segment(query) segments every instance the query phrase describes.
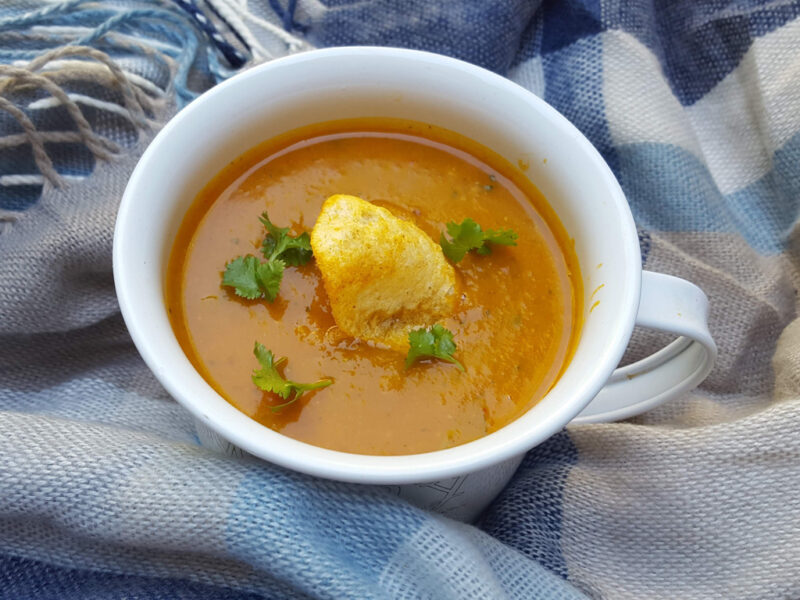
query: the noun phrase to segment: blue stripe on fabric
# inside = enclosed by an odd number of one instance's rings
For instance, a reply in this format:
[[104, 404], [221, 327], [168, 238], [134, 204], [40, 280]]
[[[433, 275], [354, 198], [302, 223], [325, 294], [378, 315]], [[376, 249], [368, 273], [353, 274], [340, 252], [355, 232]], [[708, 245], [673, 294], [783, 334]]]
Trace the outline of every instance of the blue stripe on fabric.
[[235, 69], [241, 68], [247, 61], [247, 57], [227, 41], [222, 35], [212, 20], [208, 18], [202, 10], [197, 5], [194, 0], [173, 0], [176, 4], [188, 14], [193, 19], [195, 26], [205, 34], [207, 39], [225, 58], [230, 66]]
[[423, 513], [392, 496], [386, 491], [363, 486], [355, 486], [317, 479], [276, 468], [267, 472], [256, 468], [242, 480], [228, 514], [226, 538], [230, 554], [260, 570], [268, 572], [289, 586], [313, 596], [323, 592], [330, 597], [351, 597], [351, 591], [368, 589], [375, 585], [385, 567], [401, 545], [422, 527], [425, 517]]
[[220, 587], [191, 582], [181, 579], [122, 575], [59, 567], [28, 559], [0, 555], [0, 600], [110, 600], [115, 599], [158, 600], [264, 600], [263, 596]]
[[689, 152], [677, 146], [651, 143], [638, 143], [618, 147], [619, 166], [615, 171], [633, 212], [634, 218], [639, 225], [651, 230], [674, 231], [715, 231], [722, 227], [725, 216], [724, 200], [705, 165]]
[[800, 136], [799, 132], [773, 155], [772, 170], [759, 180], [737, 192], [726, 196], [726, 203], [732, 212], [735, 225], [757, 249], [766, 253], [779, 252], [785, 247], [795, 223], [800, 216]]
[[728, 0], [607, 0], [577, 0], [571, 1], [545, 0], [523, 34], [514, 65], [541, 54], [546, 55], [604, 31], [621, 30], [633, 35], [652, 51], [658, 59], [675, 94], [683, 105], [691, 105], [707, 93], [735, 68], [752, 44], [753, 39], [773, 31], [797, 16], [800, 11], [796, 3], [765, 3], [758, 0], [748, 0], [732, 3]]
[[520, 39], [519, 48], [515, 56], [511, 66], [516, 66], [531, 59], [541, 55], [541, 50], [543, 34], [543, 20], [544, 16], [542, 10], [537, 10], [522, 33]]
[[42, 185], [36, 184], [32, 185], [17, 185], [0, 188], [0, 209], [4, 210], [21, 212], [26, 210], [38, 202], [41, 195]]
[[683, 105], [690, 105], [700, 99], [737, 66], [754, 39], [776, 29], [798, 15], [797, 3], [768, 3], [752, 0], [732, 3], [728, 0], [707, 0], [703, 2], [692, 0], [606, 0], [603, 5], [603, 29], [620, 29], [634, 35], [656, 55], [676, 96]]
[[560, 0], [546, 0], [541, 7], [544, 16], [542, 45], [541, 50], [543, 54], [558, 50], [586, 37], [599, 33], [604, 29], [601, 20], [601, 8], [599, 0], [574, 0], [567, 2]]
[[524, 0], [508, 0], [504, 2], [487, 2], [483, 0], [465, 0], [461, 2], [433, 2], [429, 0], [407, 0], [401, 3], [394, 0], [375, 0], [369, 3], [358, 0], [338, 0], [328, 3], [328, 7], [309, 29], [309, 40], [318, 46], [379, 45], [426, 50], [458, 58], [502, 74], [506, 73], [515, 58], [522, 34], [538, 6], [536, 2]]
[[529, 452], [512, 480], [483, 516], [477, 526], [501, 542], [514, 548], [564, 578], [568, 577], [568, 567], [562, 552], [561, 543], [563, 525], [563, 495], [567, 477], [571, 467], [578, 462], [578, 452], [566, 431], [562, 431]]
[[737, 192], [723, 197], [706, 166], [690, 152], [674, 145], [647, 143], [630, 144], [617, 148], [619, 166], [616, 172], [638, 224], [646, 229], [663, 231], [739, 233], [758, 252], [769, 255], [781, 252], [800, 213], [800, 176], [796, 168], [800, 161], [800, 133], [796, 135], [773, 155], [773, 169], [759, 180]]
[[[28, 143], [11, 147], [0, 148], [0, 175], [19, 174], [40, 174], [34, 160], [31, 146]], [[0, 186], [0, 210], [23, 211], [37, 202], [40, 196], [42, 185]], [[2, 131], [3, 122], [0, 118], [0, 131]], [[16, 133], [15, 129], [10, 130]]]
[[288, 0], [287, 8], [283, 23], [284, 23], [284, 28], [288, 31], [297, 30], [302, 33], [306, 33], [308, 31], [308, 27], [305, 23], [300, 23], [295, 20], [295, 15], [297, 7], [297, 0]]
[[289, 0], [285, 10], [279, 0], [269, 0], [269, 4], [272, 9], [281, 20], [285, 30], [290, 32], [296, 29], [302, 33], [305, 33], [308, 29], [307, 25], [298, 23], [294, 18], [297, 6], [297, 0]]
[[[0, 175], [41, 175], [33, 159], [32, 149], [28, 144], [9, 148], [0, 148]], [[0, 186], [0, 210], [17, 211], [23, 211], [37, 203], [41, 195], [42, 184], [16, 185]]]
[[543, 67], [545, 79], [545, 100], [553, 106], [575, 125], [594, 145], [601, 153], [612, 170], [616, 170], [618, 164], [605, 111], [605, 101], [603, 93], [603, 41], [601, 36], [593, 36], [581, 40], [563, 49], [543, 56]]

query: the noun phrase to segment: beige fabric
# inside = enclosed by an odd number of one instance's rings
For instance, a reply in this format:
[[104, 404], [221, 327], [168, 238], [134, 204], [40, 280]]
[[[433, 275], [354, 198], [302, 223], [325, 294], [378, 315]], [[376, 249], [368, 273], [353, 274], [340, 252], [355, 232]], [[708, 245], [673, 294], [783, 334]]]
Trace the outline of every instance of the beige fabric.
[[[800, 323], [796, 303], [797, 262], [792, 253], [771, 257], [756, 255], [745, 242], [731, 235], [720, 244], [708, 244], [709, 234], [655, 234], [647, 268], [699, 281], [712, 300], [711, 329], [720, 347], [720, 361], [711, 376], [697, 391], [625, 423], [570, 427], [569, 433], [581, 459], [569, 470], [564, 488], [561, 548], [569, 568], [569, 579], [593, 597], [623, 599], [800, 598], [800, 523], [797, 519], [800, 483]], [[650, 352], [663, 338], [638, 331], [630, 357]]]

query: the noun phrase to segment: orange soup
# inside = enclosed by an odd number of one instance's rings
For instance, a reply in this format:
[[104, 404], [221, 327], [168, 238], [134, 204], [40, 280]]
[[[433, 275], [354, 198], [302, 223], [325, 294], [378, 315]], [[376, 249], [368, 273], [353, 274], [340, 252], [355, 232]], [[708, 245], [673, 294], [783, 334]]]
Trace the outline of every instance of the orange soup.
[[[186, 354], [205, 379], [235, 407], [266, 426], [298, 440], [331, 449], [360, 454], [389, 455], [422, 453], [459, 445], [491, 433], [524, 413], [548, 392], [567, 363], [578, 331], [581, 291], [578, 265], [571, 243], [551, 208], [527, 178], [495, 153], [452, 132], [410, 121], [364, 119], [320, 124], [263, 143], [232, 162], [202, 190], [181, 225], [170, 257], [166, 299], [174, 330]], [[276, 301], [242, 299], [221, 284], [225, 265], [240, 255], [258, 255], [265, 233], [259, 217], [265, 210], [275, 225], [290, 228], [293, 235], [312, 230], [324, 200], [335, 194], [350, 194], [390, 210], [393, 215], [411, 221], [438, 243], [447, 223], [471, 218], [485, 229], [513, 229], [518, 235], [515, 246], [494, 246], [488, 256], [470, 252], [455, 266], [458, 297], [454, 313], [440, 321], [453, 335], [463, 372], [451, 363], [433, 359], [420, 360], [406, 369], [403, 353], [345, 335], [337, 328], [318, 267], [313, 260], [299, 267], [286, 267]], [[328, 387], [305, 393], [297, 402], [275, 411], [282, 399], [255, 386], [250, 375], [260, 366], [252, 351], [256, 341], [287, 361], [281, 365], [282, 376], [297, 382], [333, 381]]]

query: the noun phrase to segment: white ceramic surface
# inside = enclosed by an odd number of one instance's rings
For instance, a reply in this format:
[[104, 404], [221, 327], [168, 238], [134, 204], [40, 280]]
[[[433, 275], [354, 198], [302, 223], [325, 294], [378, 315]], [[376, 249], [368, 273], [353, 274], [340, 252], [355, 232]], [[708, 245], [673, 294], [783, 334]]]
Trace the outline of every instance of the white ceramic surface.
[[[646, 273], [644, 288], [637, 234], [627, 202], [615, 178], [599, 154], [574, 126], [543, 101], [506, 79], [472, 65], [433, 54], [405, 50], [351, 47], [314, 51], [273, 61], [245, 72], [207, 92], [172, 119], [146, 150], [131, 178], [120, 207], [114, 241], [114, 275], [123, 316], [140, 353], [164, 387], [196, 417], [204, 441], [217, 448], [242, 449], [255, 456], [311, 475], [351, 482], [403, 486], [398, 492], [419, 503], [466, 520], [475, 515], [505, 484], [524, 453], [574, 420], [588, 422], [632, 416], [695, 386], [709, 373], [717, 353], [706, 326], [707, 302], [702, 292], [688, 281]], [[169, 250], [181, 219], [197, 193], [229, 161], [260, 142], [305, 124], [352, 117], [395, 117], [427, 122], [458, 132], [498, 152], [514, 164], [522, 160], [530, 166], [525, 173], [544, 194], [574, 241], [584, 280], [584, 324], [577, 349], [566, 371], [545, 398], [520, 418], [495, 433], [462, 446], [419, 455], [383, 457], [349, 454], [323, 449], [285, 437], [253, 421], [226, 402], [202, 379], [182, 352], [170, 326], [164, 303], [165, 271]], [[588, 405], [609, 380], [628, 343], [637, 315], [640, 324], [686, 336], [655, 356], [616, 373], [596, 404]], [[436, 499], [471, 473], [471, 485], [462, 484], [447, 498], [459, 498], [457, 512]]]

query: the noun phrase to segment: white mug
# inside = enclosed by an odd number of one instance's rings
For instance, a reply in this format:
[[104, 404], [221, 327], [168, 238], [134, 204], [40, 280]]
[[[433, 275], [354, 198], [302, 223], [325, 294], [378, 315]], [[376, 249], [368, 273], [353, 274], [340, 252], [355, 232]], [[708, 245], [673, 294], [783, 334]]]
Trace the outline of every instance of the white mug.
[[[550, 105], [511, 81], [475, 66], [436, 54], [388, 48], [347, 47], [313, 51], [269, 62], [237, 75], [200, 96], [167, 124], [145, 152], [130, 179], [118, 213], [113, 250], [114, 276], [122, 314], [140, 354], [166, 390], [195, 416], [202, 444], [234, 453], [242, 451], [309, 475], [355, 483], [388, 485], [413, 502], [461, 520], [471, 520], [501, 491], [527, 451], [569, 424], [617, 420], [639, 414], [698, 385], [712, 369], [717, 351], [707, 327], [708, 302], [704, 293], [693, 284], [674, 277], [642, 271], [637, 232], [626, 199], [608, 166], [588, 140]], [[524, 173], [544, 195], [573, 239], [583, 278], [583, 324], [573, 358], [548, 394], [519, 418], [485, 437], [448, 449], [408, 456], [366, 456], [335, 451], [300, 442], [269, 429], [234, 408], [201, 377], [184, 354], [172, 330], [164, 302], [167, 259], [181, 219], [202, 187], [233, 159], [263, 141], [299, 127], [332, 120], [360, 117], [395, 117], [433, 124], [459, 133], [499, 153], [514, 165], [521, 161], [530, 166]], [[616, 371], [635, 324], [681, 336], [658, 353]]]

